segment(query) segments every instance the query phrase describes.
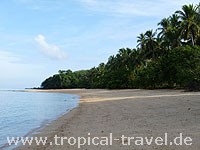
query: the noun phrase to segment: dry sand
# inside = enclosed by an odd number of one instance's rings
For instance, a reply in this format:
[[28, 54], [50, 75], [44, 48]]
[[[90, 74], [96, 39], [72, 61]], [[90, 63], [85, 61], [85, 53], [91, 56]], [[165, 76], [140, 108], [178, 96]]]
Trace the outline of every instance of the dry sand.
[[[191, 93], [183, 92], [179, 90], [93, 90], [77, 89], [75, 90], [49, 90], [44, 92], [62, 92], [80, 95], [81, 97], [79, 106], [70, 112], [54, 121], [49, 125], [42, 129], [41, 132], [33, 136], [40, 137], [48, 137], [49, 142], [54, 140], [54, 136], [57, 135], [61, 137], [88, 137], [88, 133], [91, 133], [90, 137], [109, 137], [110, 132], [113, 134], [113, 138], [120, 139], [119, 141], [113, 141], [113, 146], [102, 146], [86, 145], [81, 147], [81, 150], [147, 150], [155, 149], [160, 150], [200, 150], [200, 92]], [[171, 141], [174, 137], [179, 136], [179, 133], [183, 133], [183, 137], [189, 136], [193, 139], [192, 146], [171, 146], [167, 145], [157, 146], [155, 143], [149, 146], [146, 145], [142, 146], [136, 146], [133, 140], [131, 140], [130, 146], [123, 146], [122, 142], [128, 145], [127, 140], [122, 141], [120, 137], [124, 135], [128, 137], [155, 137], [159, 136], [164, 138], [164, 133], [168, 133], [168, 140]], [[17, 149], [24, 150], [30, 149], [37, 150], [78, 150], [77, 145], [71, 147], [65, 140], [63, 146], [57, 146], [48, 144], [44, 146], [34, 144], [30, 146], [22, 146]]]

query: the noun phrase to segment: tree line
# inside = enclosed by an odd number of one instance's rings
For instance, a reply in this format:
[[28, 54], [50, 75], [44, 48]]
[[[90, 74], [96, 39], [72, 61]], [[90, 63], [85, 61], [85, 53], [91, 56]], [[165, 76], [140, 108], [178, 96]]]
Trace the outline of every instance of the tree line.
[[158, 28], [155, 30], [149, 30], [140, 34], [137, 38], [137, 47], [132, 49], [130, 48], [120, 48], [117, 54], [109, 57], [107, 63], [102, 63], [88, 70], [73, 71], [69, 70], [61, 70], [56, 74], [48, 78], [41, 83], [41, 88], [48, 89], [73, 88], [107, 88], [112, 89], [135, 88], [146, 88], [150, 89], [161, 88], [185, 88], [192, 90], [200, 90], [200, 4], [195, 5], [191, 4], [182, 6], [182, 9], [177, 11], [167, 18], [163, 18], [158, 24]]

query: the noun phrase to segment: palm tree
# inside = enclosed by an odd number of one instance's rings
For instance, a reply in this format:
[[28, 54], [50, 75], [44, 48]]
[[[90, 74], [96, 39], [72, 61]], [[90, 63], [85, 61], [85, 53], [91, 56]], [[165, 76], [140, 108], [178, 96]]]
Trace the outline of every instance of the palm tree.
[[159, 26], [161, 26], [157, 29], [161, 31], [158, 34], [158, 38], [160, 38], [164, 41], [162, 41], [163, 45], [165, 45], [166, 49], [174, 48], [181, 45], [180, 32], [180, 23], [179, 16], [176, 14], [174, 14], [168, 18], [165, 18], [161, 20], [162, 21], [158, 23]]
[[161, 27], [158, 28], [158, 30], [162, 30], [158, 33], [158, 38], [161, 38], [162, 39], [166, 37], [166, 33], [167, 33], [170, 27], [170, 22], [169, 18], [164, 18], [161, 20], [162, 21], [157, 24]]
[[146, 58], [152, 58], [154, 61], [156, 57], [155, 52], [157, 44], [156, 39], [156, 32], [153, 32], [153, 30], [148, 30], [147, 32], [146, 30], [145, 37], [145, 50]]
[[140, 66], [143, 62], [144, 61], [141, 57], [141, 51], [136, 49], [133, 49], [131, 53], [131, 59], [133, 62], [132, 61], [133, 66], [132, 64], [132, 70], [134, 70]]
[[[200, 3], [197, 5], [197, 21], [196, 22], [198, 22], [198, 23], [200, 22]], [[197, 35], [197, 43], [196, 44], [200, 46], [200, 29], [198, 30], [198, 35]], [[199, 28], [200, 28], [200, 27]]]
[[170, 19], [168, 18], [163, 18], [158, 24], [160, 27], [156, 30], [161, 32], [158, 33], [157, 40], [160, 41], [158, 42], [163, 44], [161, 45], [165, 45], [165, 48], [168, 49], [169, 49], [170, 45], [170, 41], [171, 37], [170, 39], [169, 34], [171, 32], [171, 28]]
[[197, 9], [198, 11], [198, 7], [197, 5], [195, 6], [191, 4], [189, 5], [184, 5], [182, 8], [182, 10], [176, 11], [176, 15], [177, 13], [181, 19], [182, 22], [181, 23], [182, 34], [185, 41], [191, 41], [193, 46], [194, 45], [195, 45], [196, 40], [198, 32], [199, 32], [199, 22], [197, 21], [198, 19], [199, 13], [198, 15]]
[[118, 62], [119, 60], [119, 65], [117, 66], [124, 68], [125, 66], [126, 70], [129, 70], [129, 66], [131, 66], [131, 56], [132, 50], [129, 48], [124, 49], [126, 48], [121, 48], [123, 49], [119, 49], [119, 51], [117, 55], [116, 55]]
[[181, 23], [180, 18], [177, 14], [173, 14], [173, 15], [169, 17], [170, 23], [170, 28], [169, 33], [168, 37], [169, 35], [168, 39], [170, 43], [170, 47], [173, 48], [180, 46], [181, 46], [181, 35], [180, 37], [181, 33], [181, 26], [180, 28]]
[[144, 49], [145, 49], [145, 35], [146, 34], [142, 33], [138, 36], [137, 35], [137, 40], [138, 38], [137, 43], [138, 43], [137, 48]]
[[156, 45], [157, 43], [155, 50], [154, 50], [156, 54], [156, 56], [157, 58], [163, 55], [164, 54], [166, 54], [166, 51], [169, 49], [165, 48], [169, 46], [168, 45], [165, 40], [164, 40], [161, 38], [157, 38], [156, 41]]

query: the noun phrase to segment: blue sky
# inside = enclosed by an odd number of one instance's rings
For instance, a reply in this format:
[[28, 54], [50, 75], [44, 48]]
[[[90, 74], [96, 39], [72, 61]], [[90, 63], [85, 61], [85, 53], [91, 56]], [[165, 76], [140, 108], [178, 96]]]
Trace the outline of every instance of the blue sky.
[[177, 10], [181, 9], [181, 5], [193, 3], [197, 4], [199, 0], [155, 0], [153, 1], [145, 0], [62, 0], [1, 0], [0, 5], [0, 85], [0, 89], [22, 88], [39, 86], [44, 79], [56, 73], [61, 69], [70, 69], [74, 70], [87, 69], [97, 65], [102, 62], [106, 62], [108, 57], [117, 53], [118, 49], [124, 47], [128, 47], [132, 48], [136, 47], [136, 38], [140, 33], [150, 29], [157, 29], [157, 24], [162, 18], [167, 17]]

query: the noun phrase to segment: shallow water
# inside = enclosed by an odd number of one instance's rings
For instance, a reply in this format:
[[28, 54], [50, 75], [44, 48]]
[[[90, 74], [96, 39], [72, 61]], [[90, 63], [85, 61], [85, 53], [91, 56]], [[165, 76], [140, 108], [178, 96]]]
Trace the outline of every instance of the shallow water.
[[43, 125], [55, 119], [77, 106], [78, 104], [79, 97], [75, 95], [58, 93], [42, 93], [30, 92], [0, 91], [0, 148], [7, 143], [7, 137], [19, 137], [23, 136], [27, 134], [31, 131], [42, 126]]

